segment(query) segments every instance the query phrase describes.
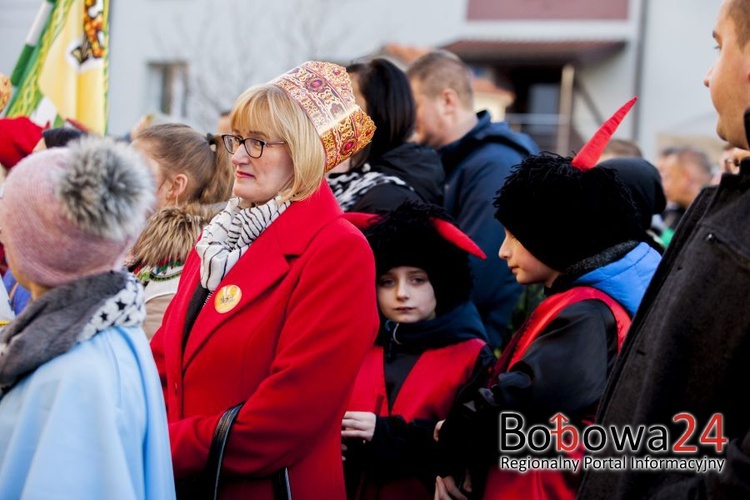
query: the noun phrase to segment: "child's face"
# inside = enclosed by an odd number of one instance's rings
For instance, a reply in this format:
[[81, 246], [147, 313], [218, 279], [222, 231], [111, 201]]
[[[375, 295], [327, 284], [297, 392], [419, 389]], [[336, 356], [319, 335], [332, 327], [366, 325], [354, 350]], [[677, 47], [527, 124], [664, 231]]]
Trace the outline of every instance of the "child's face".
[[415, 267], [401, 266], [393, 268], [378, 278], [377, 282], [378, 304], [381, 312], [387, 319], [401, 323], [413, 323], [436, 318], [436, 299], [434, 290], [425, 271]]
[[548, 288], [560, 273], [549, 267], [534, 257], [506, 228], [505, 233], [505, 238], [499, 250], [499, 257], [507, 262], [507, 264], [519, 284], [525, 284], [544, 283]]

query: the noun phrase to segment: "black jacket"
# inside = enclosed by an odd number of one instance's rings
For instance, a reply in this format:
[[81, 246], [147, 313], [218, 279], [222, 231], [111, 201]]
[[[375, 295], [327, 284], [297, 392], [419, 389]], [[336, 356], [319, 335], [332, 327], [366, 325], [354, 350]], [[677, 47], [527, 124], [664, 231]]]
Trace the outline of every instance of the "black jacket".
[[369, 160], [372, 171], [395, 176], [405, 181], [408, 187], [390, 183], [376, 186], [363, 195], [360, 199], [349, 211], [371, 213], [393, 210], [402, 203], [408, 200], [441, 205], [443, 201], [443, 187], [444, 175], [440, 159], [433, 149], [413, 143], [406, 143], [387, 152], [380, 157]]
[[[738, 175], [724, 174], [719, 186], [705, 189], [686, 213], [666, 252], [637, 313], [600, 405], [598, 423], [608, 426], [664, 425], [670, 429], [671, 444], [684, 433], [685, 423], [673, 424], [675, 414], [686, 412], [693, 414], [698, 424], [689, 444], [695, 444], [713, 414], [723, 414], [723, 433], [731, 442], [720, 455], [711, 447], [699, 446], [695, 457], [726, 455], [727, 462], [722, 473], [699, 474], [688, 471], [664, 470], [656, 473], [633, 470], [617, 471], [587, 471], [578, 495], [582, 499], [653, 498], [750, 498], [750, 416], [745, 397], [738, 391], [750, 378], [750, 231], [746, 228], [750, 218], [750, 161], [745, 160]], [[615, 456], [611, 449], [604, 449], [602, 456]], [[641, 449], [639, 455], [647, 454], [649, 450]]]
[[456, 475], [468, 467], [474, 471], [476, 488], [481, 491], [488, 464], [498, 464], [498, 426], [500, 411], [513, 411], [523, 414], [527, 426], [546, 422], [555, 413], [562, 412], [578, 425], [581, 420], [594, 413], [599, 398], [605, 387], [607, 374], [614, 364], [617, 351], [617, 327], [614, 316], [607, 305], [596, 300], [582, 300], [567, 307], [544, 329], [519, 361], [511, 369], [500, 374], [496, 383], [490, 389], [481, 389], [465, 400], [472, 403], [454, 405], [440, 432], [441, 475]]

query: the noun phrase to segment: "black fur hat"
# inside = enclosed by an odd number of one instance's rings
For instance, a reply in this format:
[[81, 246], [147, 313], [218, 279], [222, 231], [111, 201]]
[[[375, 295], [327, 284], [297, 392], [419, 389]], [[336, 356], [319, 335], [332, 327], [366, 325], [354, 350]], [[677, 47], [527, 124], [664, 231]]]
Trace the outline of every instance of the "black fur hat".
[[[437, 314], [441, 315], [469, 299], [472, 286], [472, 275], [469, 267], [468, 250], [458, 247], [455, 241], [449, 241], [438, 227], [446, 222], [452, 225], [450, 218], [441, 208], [407, 202], [379, 218], [374, 223], [362, 229], [374, 252], [377, 276], [381, 276], [393, 268], [403, 266], [418, 267], [426, 272], [435, 292], [437, 304]], [[454, 226], [451, 230], [453, 237], [457, 234], [473, 245], [471, 241]]]
[[629, 191], [618, 179], [614, 171], [604, 168], [579, 169], [571, 164], [572, 159], [549, 153], [542, 153], [525, 159], [509, 176], [493, 202], [496, 209], [495, 216], [539, 261], [560, 272], [588, 257], [595, 255], [616, 244], [632, 240], [643, 241], [646, 236], [639, 223], [637, 209], [634, 205]]

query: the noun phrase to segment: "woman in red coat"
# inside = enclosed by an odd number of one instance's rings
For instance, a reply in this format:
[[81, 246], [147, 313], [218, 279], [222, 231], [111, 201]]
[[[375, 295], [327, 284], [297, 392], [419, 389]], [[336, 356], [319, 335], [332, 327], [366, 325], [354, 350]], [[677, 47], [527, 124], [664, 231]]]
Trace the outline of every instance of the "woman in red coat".
[[188, 259], [177, 292], [152, 343], [166, 398], [175, 477], [185, 496], [195, 496], [211, 480], [206, 471], [214, 434], [224, 411], [243, 403], [231, 428], [221, 460], [220, 498], [274, 498], [274, 479], [284, 478], [295, 499], [345, 498], [340, 449], [340, 424], [355, 375], [375, 336], [378, 327], [372, 254], [362, 234], [345, 219], [323, 177], [325, 172], [367, 144], [373, 133], [372, 121], [356, 106], [345, 69], [329, 63], [307, 62], [265, 85], [250, 88], [239, 97], [231, 114], [233, 134], [222, 137], [236, 170], [233, 198], [225, 209], [212, 220]]

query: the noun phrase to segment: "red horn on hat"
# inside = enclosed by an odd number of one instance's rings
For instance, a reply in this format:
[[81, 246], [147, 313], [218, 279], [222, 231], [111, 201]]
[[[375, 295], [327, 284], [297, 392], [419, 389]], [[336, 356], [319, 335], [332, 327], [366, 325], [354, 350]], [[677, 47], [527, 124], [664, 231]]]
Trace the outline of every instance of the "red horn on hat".
[[481, 259], [486, 259], [486, 255], [476, 243], [453, 224], [445, 220], [434, 217], [431, 218], [432, 223], [439, 235], [444, 239], [459, 248]]
[[637, 97], [633, 97], [619, 109], [603, 124], [572, 160], [572, 165], [582, 170], [587, 170], [594, 167], [597, 163], [612, 136], [624, 118], [636, 102]]
[[380, 215], [360, 212], [347, 212], [343, 214], [343, 218], [344, 218], [350, 222], [356, 227], [361, 230], [367, 229], [368, 227], [383, 219]]

